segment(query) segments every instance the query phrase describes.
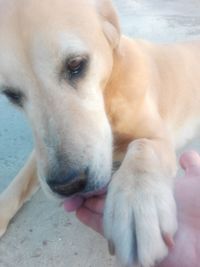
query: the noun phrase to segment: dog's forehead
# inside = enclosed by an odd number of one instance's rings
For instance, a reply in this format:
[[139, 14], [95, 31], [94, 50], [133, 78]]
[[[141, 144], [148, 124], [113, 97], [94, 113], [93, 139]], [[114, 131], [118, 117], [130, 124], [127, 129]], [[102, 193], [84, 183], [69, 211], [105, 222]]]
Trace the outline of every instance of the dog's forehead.
[[23, 58], [26, 60], [27, 55], [33, 54], [33, 56], [42, 54], [42, 53], [46, 48], [46, 52], [55, 53], [59, 50], [59, 54], [66, 53], [78, 54], [79, 53], [87, 53], [88, 49], [87, 44], [91, 45], [90, 50], [91, 52], [91, 47], [95, 47], [95, 43], [98, 39], [98, 33], [99, 21], [93, 5], [94, 1], [92, 0], [37, 0], [0, 0], [0, 59], [3, 65], [13, 66], [13, 72], [14, 70], [14, 66], [22, 62]]
[[18, 26], [22, 32], [24, 31], [32, 33], [32, 31], [41, 30], [47, 31], [51, 31], [57, 28], [68, 27], [76, 29], [83, 28], [90, 30], [94, 27], [92, 27], [97, 21], [97, 15], [96, 8], [94, 4], [94, 0], [42, 0], [44, 1], [36, 0], [0, 0], [0, 27], [6, 23], [14, 27]]
[[[98, 58], [101, 63], [108, 54], [104, 48], [109, 49], [109, 47], [103, 32], [101, 19], [97, 11], [97, 6], [94, 4], [96, 0], [21, 0], [0, 0], [0, 5], [3, 5], [5, 12], [0, 11], [0, 33], [0, 75], [11, 84], [15, 84], [18, 81], [35, 80], [35, 77], [39, 77], [39, 70], [46, 70], [45, 75], [49, 74], [49, 77], [55, 77], [51, 74], [59, 71], [69, 56], [89, 55], [90, 62], [94, 62], [93, 58]], [[103, 58], [98, 56], [103, 54]]]
[[65, 27], [69, 25], [70, 27], [79, 26], [86, 27], [92, 25], [88, 22], [94, 19], [96, 15], [95, 8], [93, 4], [93, 0], [42, 0], [44, 1], [38, 0], [14, 0], [21, 2], [21, 6], [19, 3], [17, 7], [19, 19], [22, 18], [22, 21], [28, 23], [28, 26], [35, 27], [44, 28], [48, 27], [48, 30], [51, 31], [51, 27], [62, 27], [62, 25]]
[[[53, 43], [54, 48], [56, 44], [61, 45], [65, 43], [65, 47], [68, 42], [75, 44], [75, 48], [83, 47], [83, 42], [87, 42], [92, 45], [98, 41], [98, 32], [102, 30], [99, 21], [99, 17], [93, 4], [94, 0], [42, 0], [44, 1], [36, 0], [7, 0], [13, 2], [12, 8], [13, 10], [10, 20], [7, 15], [5, 16], [12, 32], [17, 32], [15, 39], [20, 38], [25, 46], [33, 44], [38, 38], [43, 46]], [[8, 32], [8, 28], [6, 24], [6, 32]], [[0, 30], [1, 32], [1, 25]]]

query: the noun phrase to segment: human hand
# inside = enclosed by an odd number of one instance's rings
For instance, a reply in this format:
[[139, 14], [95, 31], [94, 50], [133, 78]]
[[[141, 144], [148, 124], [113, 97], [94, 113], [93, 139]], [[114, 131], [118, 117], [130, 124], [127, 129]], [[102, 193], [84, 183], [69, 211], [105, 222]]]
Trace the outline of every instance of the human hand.
[[88, 226], [100, 234], [103, 235], [103, 214], [105, 202], [106, 195], [102, 195], [104, 196], [93, 197], [86, 200], [80, 208], [76, 211], [76, 215], [79, 220], [84, 224]]
[[[200, 156], [195, 152], [187, 152], [181, 156], [180, 163], [186, 174], [182, 178], [178, 178], [176, 182], [175, 195], [177, 204], [178, 212], [179, 229], [175, 237], [175, 246], [171, 250], [167, 258], [156, 267], [199, 267], [200, 241]], [[103, 235], [103, 227], [102, 227], [104, 203], [105, 196], [96, 197], [86, 200], [82, 206], [78, 209], [76, 213], [79, 220], [99, 233]]]
[[186, 174], [183, 177], [176, 180], [175, 195], [177, 205], [179, 228], [178, 226], [178, 231], [175, 237], [175, 246], [170, 252], [167, 258], [163, 262], [158, 265], [158, 267], [198, 267], [200, 260], [200, 156], [195, 152], [187, 152], [182, 155], [180, 159], [180, 163]]

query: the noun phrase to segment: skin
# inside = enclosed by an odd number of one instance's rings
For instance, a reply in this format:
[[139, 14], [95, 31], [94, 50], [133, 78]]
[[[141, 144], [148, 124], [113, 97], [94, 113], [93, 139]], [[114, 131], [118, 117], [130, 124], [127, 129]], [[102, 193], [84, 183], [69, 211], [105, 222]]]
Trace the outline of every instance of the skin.
[[[178, 211], [178, 215], [179, 229], [175, 237], [175, 241], [174, 245], [170, 250], [168, 257], [156, 267], [195, 267], [199, 266], [200, 254], [200, 193], [200, 155], [193, 151], [182, 154], [180, 160], [180, 164], [185, 173], [184, 176], [176, 180], [175, 195]], [[97, 232], [103, 235], [103, 228], [102, 224], [103, 220], [103, 215], [105, 196], [95, 197], [86, 200], [84, 203], [76, 212], [77, 218], [83, 223]]]

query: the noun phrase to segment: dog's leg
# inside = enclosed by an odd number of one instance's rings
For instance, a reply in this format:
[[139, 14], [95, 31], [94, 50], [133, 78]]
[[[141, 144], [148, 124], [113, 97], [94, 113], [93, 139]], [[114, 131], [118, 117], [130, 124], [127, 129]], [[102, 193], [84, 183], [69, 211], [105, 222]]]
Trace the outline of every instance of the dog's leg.
[[139, 139], [134, 141], [130, 144], [124, 160], [120, 168], [114, 175], [109, 188], [104, 217], [105, 233], [110, 245], [110, 251], [117, 254], [124, 266], [134, 266], [150, 267], [167, 255], [167, 247], [173, 244], [172, 238], [177, 228], [176, 219], [176, 211], [175, 202], [173, 196], [173, 178], [176, 172], [176, 158], [173, 146], [169, 140], [157, 137], [150, 139]]
[[39, 182], [37, 176], [37, 169], [36, 164], [35, 153], [33, 152], [25, 165], [11, 183], [8, 187], [0, 196], [0, 238], [4, 234], [10, 221], [26, 201], [29, 200], [32, 195], [36, 192], [39, 187]]

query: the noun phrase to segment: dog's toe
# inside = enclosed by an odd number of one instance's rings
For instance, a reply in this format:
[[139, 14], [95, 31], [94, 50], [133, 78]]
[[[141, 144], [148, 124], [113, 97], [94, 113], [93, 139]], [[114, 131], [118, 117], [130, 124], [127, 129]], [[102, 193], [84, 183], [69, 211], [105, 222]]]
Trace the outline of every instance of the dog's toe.
[[115, 253], [123, 264], [123, 266], [131, 266], [138, 261], [137, 240], [136, 241], [135, 223], [134, 214], [132, 213], [132, 209], [127, 209], [126, 204], [126, 200], [121, 194], [121, 201], [113, 202], [111, 201], [114, 197], [111, 193], [108, 197], [104, 215], [104, 226], [105, 234], [109, 241], [109, 249], [111, 254]]
[[159, 191], [151, 192], [130, 190], [129, 192], [126, 190], [120, 190], [117, 187], [113, 186], [109, 192], [107, 197], [104, 216], [104, 223], [105, 235], [109, 241], [111, 252], [116, 254], [123, 266], [130, 267], [136, 266], [145, 267], [150, 267], [161, 261], [168, 254], [168, 245], [163, 237], [167, 234], [172, 237], [177, 229], [175, 203], [173, 197], [172, 190], [164, 187]]

